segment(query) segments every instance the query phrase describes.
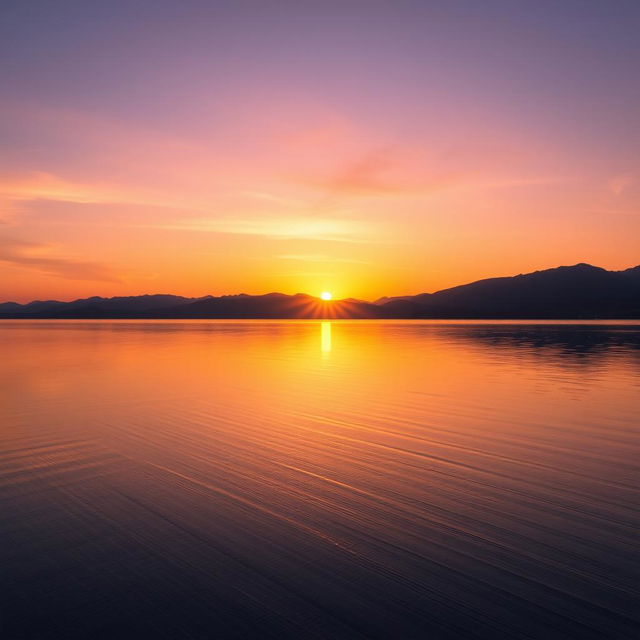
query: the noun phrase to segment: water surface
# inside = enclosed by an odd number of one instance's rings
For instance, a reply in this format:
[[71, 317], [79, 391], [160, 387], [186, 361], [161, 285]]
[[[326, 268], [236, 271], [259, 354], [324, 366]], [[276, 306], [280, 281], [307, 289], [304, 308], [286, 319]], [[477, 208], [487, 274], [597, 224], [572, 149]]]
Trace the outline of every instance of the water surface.
[[197, 638], [492, 638], [638, 638], [640, 393], [640, 327], [632, 324], [252, 321], [3, 321], [0, 325], [0, 552], [4, 637], [49, 639]]

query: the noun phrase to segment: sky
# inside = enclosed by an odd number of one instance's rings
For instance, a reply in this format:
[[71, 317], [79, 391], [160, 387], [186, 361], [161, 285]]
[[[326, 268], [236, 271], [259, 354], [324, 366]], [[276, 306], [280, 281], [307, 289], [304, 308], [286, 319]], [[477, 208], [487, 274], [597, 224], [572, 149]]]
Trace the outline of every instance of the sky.
[[301, 292], [367, 299], [432, 291], [479, 279], [583, 262], [616, 270], [640, 264], [640, 3], [635, 0], [497, 0], [279, 1], [113, 0], [109, 2], [4, 0], [0, 7], [0, 301], [169, 293], [193, 296], [240, 293]]

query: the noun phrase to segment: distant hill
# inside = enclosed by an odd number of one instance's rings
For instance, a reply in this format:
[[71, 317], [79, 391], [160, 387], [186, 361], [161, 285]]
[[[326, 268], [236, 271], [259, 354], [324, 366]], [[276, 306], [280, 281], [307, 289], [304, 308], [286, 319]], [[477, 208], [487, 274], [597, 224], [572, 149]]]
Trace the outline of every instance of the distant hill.
[[317, 317], [340, 318], [368, 318], [375, 317], [379, 309], [374, 305], [363, 301], [344, 300], [327, 303], [306, 294], [287, 295], [279, 293], [270, 293], [265, 295], [251, 296], [245, 294], [206, 298], [193, 303], [165, 310], [171, 318], [264, 318], [268, 319], [287, 318], [312, 318]]
[[35, 301], [22, 305], [11, 302], [0, 304], [0, 317], [10, 315], [15, 317], [62, 318], [135, 317], [139, 314], [145, 314], [179, 306], [201, 300], [200, 298], [189, 298], [173, 295], [157, 294], [125, 297], [102, 298], [96, 296], [71, 302], [49, 301]]
[[640, 318], [640, 266], [621, 271], [610, 271], [583, 263], [572, 266], [566, 266], [509, 277], [487, 279], [435, 292], [408, 296], [382, 298], [373, 303], [351, 299], [326, 302], [305, 294], [288, 295], [277, 293], [255, 296], [243, 294], [216, 297], [190, 298], [163, 294], [109, 298], [94, 297], [67, 302], [51, 301], [36, 301], [23, 305], [14, 302], [0, 303], [0, 318], [266, 318], [402, 318], [589, 319]]
[[443, 290], [433, 293], [393, 299], [382, 305], [386, 317], [421, 318], [593, 318], [640, 318], [640, 266], [622, 271], [614, 272], [582, 263], [572, 266], [566, 266], [509, 277], [487, 279]]

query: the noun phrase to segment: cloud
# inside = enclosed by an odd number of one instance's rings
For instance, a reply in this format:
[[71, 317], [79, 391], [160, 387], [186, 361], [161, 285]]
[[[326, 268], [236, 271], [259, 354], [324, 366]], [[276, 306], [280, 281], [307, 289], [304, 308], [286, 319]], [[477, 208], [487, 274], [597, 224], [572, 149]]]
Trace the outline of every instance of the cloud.
[[369, 150], [336, 172], [326, 177], [304, 180], [307, 184], [325, 189], [330, 195], [349, 195], [356, 196], [400, 194], [415, 190], [419, 186], [407, 180], [406, 174], [401, 174], [401, 163], [398, 153], [386, 148]]
[[302, 217], [273, 219], [267, 217], [250, 219], [222, 219], [206, 218], [186, 220], [178, 222], [158, 225], [153, 224], [154, 228], [214, 233], [264, 236], [276, 239], [303, 239], [342, 242], [365, 242], [363, 225], [354, 221], [325, 218], [306, 218]]
[[90, 203], [110, 201], [116, 199], [113, 194], [106, 194], [102, 191], [87, 185], [75, 184], [64, 180], [50, 173], [37, 171], [33, 171], [19, 176], [4, 176], [0, 184], [0, 194], [15, 200], [35, 200], [39, 199], [56, 200], [84, 203]]
[[145, 205], [161, 207], [174, 207], [170, 199], [165, 196], [142, 189], [136, 189], [129, 187], [120, 187], [104, 184], [94, 184], [70, 181], [48, 172], [38, 171], [33, 171], [17, 175], [7, 174], [0, 175], [0, 199], [15, 203], [44, 200], [49, 201], [82, 204], [116, 204]]
[[29, 242], [8, 238], [0, 238], [0, 262], [14, 266], [33, 270], [57, 277], [74, 280], [93, 281], [120, 283], [121, 279], [116, 275], [110, 267], [93, 261], [86, 261], [56, 254], [49, 245]]
[[370, 150], [328, 176], [302, 179], [303, 184], [324, 190], [329, 201], [346, 197], [405, 197], [426, 196], [445, 189], [470, 189], [505, 188], [533, 185], [542, 185], [564, 182], [564, 178], [557, 176], [510, 175], [503, 170], [490, 172], [486, 166], [477, 167], [465, 156], [458, 158], [443, 154], [429, 156], [419, 149], [392, 147]]
[[619, 196], [626, 190], [635, 183], [635, 177], [630, 173], [625, 173], [611, 178], [608, 182], [608, 188], [615, 196]]
[[630, 210], [632, 209], [619, 209], [603, 208], [601, 209], [587, 209], [586, 213], [604, 214], [609, 215], [632, 216], [640, 216], [640, 209]]
[[370, 262], [362, 260], [350, 258], [335, 257], [323, 254], [287, 254], [275, 256], [280, 259], [305, 262], [322, 263], [338, 263], [361, 264], [370, 264]]
[[326, 185], [331, 191], [338, 192], [373, 193], [394, 191], [398, 190], [398, 186], [389, 181], [385, 176], [393, 165], [392, 157], [388, 150], [382, 149], [369, 152], [327, 180]]
[[300, 207], [303, 203], [298, 199], [287, 198], [279, 195], [268, 192], [252, 191], [244, 191], [243, 194], [246, 197], [279, 205], [279, 206], [283, 205], [287, 207]]
[[289, 271], [285, 272], [277, 273], [275, 275], [282, 278], [307, 278], [326, 277], [330, 277], [335, 275], [334, 273], [325, 271]]

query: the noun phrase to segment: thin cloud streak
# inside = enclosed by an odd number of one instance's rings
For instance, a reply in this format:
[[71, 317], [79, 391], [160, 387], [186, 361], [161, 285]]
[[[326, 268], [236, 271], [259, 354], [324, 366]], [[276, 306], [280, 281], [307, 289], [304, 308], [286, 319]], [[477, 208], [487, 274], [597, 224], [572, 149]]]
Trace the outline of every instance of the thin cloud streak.
[[601, 214], [611, 215], [630, 216], [640, 216], [640, 209], [634, 210], [605, 209], [589, 209], [585, 211], [588, 213]]
[[97, 262], [87, 261], [53, 253], [51, 246], [7, 238], [0, 238], [0, 261], [11, 266], [26, 268], [64, 279], [99, 282], [122, 283], [121, 278], [116, 275], [112, 268]]
[[371, 242], [364, 235], [362, 225], [353, 221], [315, 218], [265, 219], [198, 219], [158, 225], [149, 225], [154, 228], [198, 232], [207, 232], [223, 234], [262, 236], [277, 239], [317, 240], [339, 242]]
[[509, 171], [488, 171], [467, 166], [462, 159], [457, 167], [446, 169], [442, 167], [451, 166], [450, 158], [429, 158], [412, 150], [392, 149], [372, 149], [328, 176], [303, 178], [299, 181], [306, 186], [322, 190], [325, 194], [321, 204], [325, 205], [346, 198], [369, 197], [382, 198], [423, 197], [445, 190], [476, 189], [493, 189], [561, 183], [568, 180], [562, 176], [510, 175]]
[[183, 201], [178, 198], [174, 201], [160, 194], [140, 189], [107, 185], [67, 181], [52, 173], [39, 171], [19, 176], [0, 176], [0, 198], [18, 206], [22, 203], [36, 201], [67, 202], [77, 204], [102, 204], [148, 206], [167, 208], [184, 208]]
[[279, 259], [305, 262], [328, 263], [366, 264], [371, 264], [371, 262], [357, 259], [349, 258], [336, 257], [320, 254], [287, 254], [275, 256]]

